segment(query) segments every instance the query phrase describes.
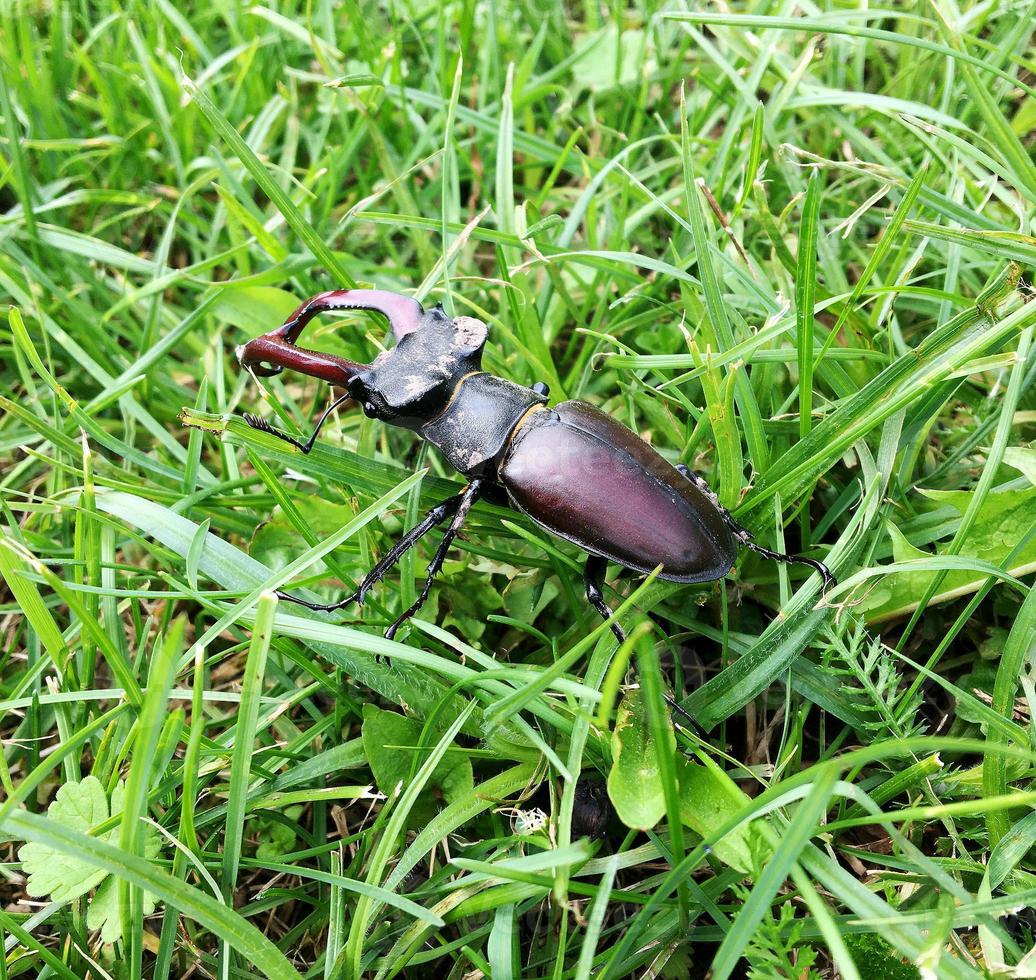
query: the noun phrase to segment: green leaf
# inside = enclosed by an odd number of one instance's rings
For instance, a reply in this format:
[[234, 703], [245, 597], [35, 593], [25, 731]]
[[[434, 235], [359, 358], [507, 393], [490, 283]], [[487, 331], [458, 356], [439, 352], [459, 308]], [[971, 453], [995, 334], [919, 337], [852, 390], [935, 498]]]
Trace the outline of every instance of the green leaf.
[[[1004, 718], [1011, 719], [1013, 706], [1025, 665], [1031, 663], [1036, 650], [1036, 589], [1031, 589], [1017, 613], [1004, 646], [993, 688], [991, 707]], [[1002, 754], [991, 750], [983, 761], [983, 790], [987, 798], [1008, 792], [1008, 759]], [[1010, 816], [1004, 811], [992, 811], [986, 815], [987, 832], [994, 846], [1009, 833], [1012, 823]], [[993, 747], [1007, 742], [999, 729], [989, 728], [988, 743]]]
[[[407, 785], [414, 770], [415, 759], [419, 767], [430, 754], [432, 746], [427, 746], [419, 752], [410, 749], [419, 745], [423, 726], [415, 720], [393, 711], [383, 710], [372, 704], [365, 704], [363, 710], [362, 739], [377, 787], [385, 796], [391, 796], [399, 784]], [[448, 804], [456, 801], [472, 790], [474, 783], [470, 759], [451, 753], [443, 758], [429, 777], [428, 786], [411, 812], [423, 824], [436, 813], [434, 798], [439, 795]]]
[[[99, 886], [89, 905], [87, 923], [89, 929], [102, 929], [102, 941], [111, 944], [123, 937], [119, 913], [117, 880], [91, 862], [45, 843], [28, 842], [19, 850], [19, 858], [28, 877], [26, 892], [33, 897], [50, 897], [53, 902], [69, 902]], [[82, 781], [62, 784], [48, 809], [46, 820], [83, 834], [89, 834], [96, 827], [123, 814], [125, 803], [125, 787], [121, 781], [114, 787], [110, 802], [102, 784], [96, 776], [88, 775]], [[149, 826], [144, 838], [144, 857], [154, 859], [160, 851], [160, 842], [156, 832]], [[121, 828], [117, 825], [96, 839], [114, 844]], [[142, 899], [146, 915], [155, 910], [155, 898], [145, 893]]]
[[573, 53], [573, 58], [577, 66], [575, 74], [581, 86], [594, 91], [598, 91], [635, 83], [644, 66], [647, 55], [645, 49], [645, 31], [638, 29], [620, 30], [618, 25], [613, 23], [587, 35], [578, 42]]
[[[964, 691], [979, 697], [991, 698], [997, 671], [995, 664], [982, 660], [975, 664], [973, 669], [959, 678], [956, 683]], [[986, 720], [982, 713], [974, 709], [970, 700], [959, 698], [956, 701], [956, 717], [963, 721], [980, 724], [984, 724]]]
[[[49, 895], [53, 901], [66, 902], [82, 896], [103, 881], [108, 872], [96, 870], [96, 866], [55, 850], [44, 844], [27, 843], [20, 850], [18, 856], [28, 877], [27, 892], [31, 897], [45, 897]], [[60, 787], [53, 802], [48, 807], [46, 819], [82, 833], [88, 833], [95, 827], [105, 822], [110, 816], [109, 802], [101, 782], [92, 774], [77, 783], [66, 783]]]
[[299, 980], [300, 976], [276, 945], [243, 917], [213, 897], [164, 871], [145, 858], [127, 853], [102, 840], [72, 829], [48, 818], [22, 810], [9, 813], [3, 826], [14, 837], [45, 845], [50, 854], [79, 858], [106, 873], [114, 873], [143, 889], [148, 889], [240, 951], [261, 975], [287, 980]]
[[262, 162], [204, 90], [187, 77], [183, 75], [181, 80], [186, 93], [193, 98], [213, 128], [253, 178], [258, 186], [284, 218], [289, 226], [307, 247], [315, 259], [319, 262], [341, 283], [350, 288], [357, 284], [341, 262], [306, 219], [287, 193], [278, 185]]
[[[700, 755], [701, 765], [682, 758], [677, 760], [677, 771], [680, 788], [681, 818], [684, 824], [694, 830], [703, 838], [707, 838], [749, 804], [749, 798], [715, 762], [706, 756]], [[751, 873], [753, 865], [749, 839], [752, 826], [743, 822], [733, 831], [716, 842], [712, 850], [727, 865], [745, 874]]]
[[1021, 472], [1032, 484], [1036, 485], [1036, 449], [1025, 447], [1009, 447], [1004, 450], [1003, 462]]
[[[1032, 527], [1036, 497], [1036, 487], [990, 492], [978, 512], [972, 529], [958, 552], [962, 558], [978, 558], [999, 566]], [[904, 615], [913, 610], [938, 571], [918, 570], [892, 575], [880, 580], [866, 595], [861, 606], [869, 623], [880, 622]], [[989, 577], [977, 570], [957, 569], [944, 572], [939, 591], [932, 599], [933, 603], [945, 602], [976, 591]], [[897, 562], [932, 556], [911, 544], [896, 526], [889, 524], [888, 528], [893, 547], [893, 557]], [[948, 504], [963, 514], [972, 495], [972, 491], [921, 491], [931, 500], [940, 505]], [[1015, 558], [1007, 571], [1017, 577], [1036, 569], [1036, 539]], [[945, 553], [944, 548], [938, 545], [934, 551], [937, 556]]]
[[[107, 944], [113, 944], [122, 938], [122, 929], [120, 919], [118, 897], [118, 879], [109, 875], [104, 880], [89, 903], [87, 914], [87, 927], [92, 930], [101, 930], [101, 940]], [[156, 907], [156, 901], [153, 895], [144, 892], [142, 898], [143, 915], [147, 916], [153, 913]]]
[[252, 336], [267, 332], [286, 320], [299, 304], [298, 297], [282, 289], [265, 286], [236, 286], [223, 289], [213, 305], [212, 311], [214, 315], [242, 329]]
[[819, 171], [814, 167], [810, 175], [802, 210], [795, 290], [799, 379], [800, 435], [804, 436], [810, 431], [813, 399], [813, 379], [814, 329], [818, 233], [821, 190]]
[[[639, 689], [634, 689], [627, 694], [618, 709], [612, 740], [613, 763], [607, 779], [608, 793], [619, 817], [625, 825], [633, 829], [648, 830], [655, 826], [665, 813], [665, 799], [661, 782], [657, 752], [651, 733], [647, 709]], [[675, 750], [675, 737], [670, 729], [668, 736]]]
[[[260, 842], [256, 850], [256, 859], [263, 862], [275, 862], [296, 847], [297, 835], [291, 828], [281, 821], [267, 818], [259, 818], [255, 823], [254, 835]], [[292, 820], [297, 820], [302, 809], [299, 805], [286, 809], [285, 816]]]
[[[283, 568], [297, 556], [300, 543], [299, 530], [283, 510], [278, 510], [254, 532], [249, 549], [249, 555], [273, 569]], [[305, 500], [305, 522], [315, 541], [321, 540], [339, 529], [355, 515], [355, 508], [314, 497]], [[321, 566], [314, 564], [313, 572]]]
[[35, 584], [26, 577], [24, 573], [34, 569], [38, 561], [20, 543], [0, 531], [0, 577], [5, 580], [17, 603], [17, 607], [35, 632], [55, 663], [62, 664], [67, 657], [67, 651], [61, 631]]

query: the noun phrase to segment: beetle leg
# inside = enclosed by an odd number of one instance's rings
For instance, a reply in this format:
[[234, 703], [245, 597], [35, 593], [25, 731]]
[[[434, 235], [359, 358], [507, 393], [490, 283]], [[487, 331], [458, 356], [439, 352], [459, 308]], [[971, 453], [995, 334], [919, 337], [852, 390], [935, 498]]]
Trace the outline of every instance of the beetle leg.
[[308, 454], [312, 449], [320, 430], [335, 409], [351, 399], [351, 395], [345, 394], [336, 399], [321, 415], [312, 433], [304, 443], [270, 425], [270, 423], [264, 419], [246, 412], [243, 417], [248, 425], [258, 430], [267, 432], [298, 448], [303, 454]]
[[718, 497], [711, 489], [706, 481], [683, 464], [678, 464], [675, 468], [699, 488], [710, 500], [720, 513], [737, 541], [742, 545], [763, 556], [772, 560], [788, 564], [798, 563], [812, 568], [819, 572], [823, 579], [823, 589], [825, 592], [837, 581], [824, 563], [813, 559], [775, 552], [755, 544], [752, 533], [733, 518], [729, 512], [720, 502]]
[[[606, 621], [613, 613], [603, 600], [602, 587], [607, 566], [607, 560], [601, 556], [589, 555], [584, 568], [584, 578], [587, 600]], [[685, 709], [667, 692], [663, 691], [664, 699], [672, 711], [690, 723], [697, 731], [702, 732], [701, 727], [693, 716]], [[611, 629], [621, 645], [626, 639], [626, 633], [617, 622], [612, 622]]]
[[434, 527], [456, 512], [465, 497], [463, 493], [451, 497], [434, 507], [424, 519], [404, 534], [396, 543], [367, 574], [356, 591], [344, 599], [328, 604], [315, 603], [280, 591], [276, 592], [279, 598], [298, 604], [315, 611], [330, 612], [343, 608], [354, 601], [362, 605], [370, 589], [385, 576], [385, 575], [416, 542]]
[[[587, 600], [605, 620], [611, 619], [612, 611], [604, 602], [602, 588], [607, 566], [607, 560], [601, 556], [589, 555], [584, 567], [584, 580]], [[663, 696], [671, 711], [681, 716], [700, 732], [703, 731], [693, 716], [685, 709], [667, 692], [663, 691]], [[611, 629], [621, 645], [626, 639], [626, 633], [617, 622], [612, 622]]]
[[742, 538], [735, 534], [741, 544], [764, 557], [779, 562], [787, 564], [802, 564], [812, 568], [821, 574], [823, 581], [823, 591], [825, 592], [836, 583], [836, 579], [825, 564], [817, 560], [804, 557], [775, 552], [760, 546], [748, 539]]
[[722, 504], [718, 496], [701, 476], [691, 470], [685, 464], [678, 464], [674, 467], [698, 488], [710, 501], [719, 512], [730, 529], [736, 536], [743, 535], [750, 539], [754, 536], [732, 517], [729, 511]]
[[413, 617], [428, 598], [435, 576], [441, 568], [452, 542], [463, 525], [472, 506], [485, 489], [485, 480], [476, 477], [459, 496], [458, 502], [453, 519], [433, 557], [429, 565], [427, 578], [420, 594], [417, 599], [388, 629], [385, 634], [386, 638], [393, 639], [399, 628], [408, 620]]
[[[589, 555], [584, 566], [584, 580], [586, 597], [591, 606], [607, 621], [612, 615], [612, 611], [604, 601], [602, 588], [607, 568], [607, 560], [603, 557], [595, 555]], [[611, 629], [620, 644], [626, 640], [626, 634], [618, 622], [611, 622]]]

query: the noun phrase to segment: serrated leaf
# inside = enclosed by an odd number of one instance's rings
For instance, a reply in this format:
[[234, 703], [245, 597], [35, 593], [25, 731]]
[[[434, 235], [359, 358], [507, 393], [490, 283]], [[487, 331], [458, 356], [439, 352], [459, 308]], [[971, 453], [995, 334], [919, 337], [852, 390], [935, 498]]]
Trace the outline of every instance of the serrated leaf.
[[[103, 881], [107, 873], [96, 870], [94, 866], [53, 850], [43, 844], [27, 843], [19, 851], [19, 858], [28, 877], [26, 892], [33, 897], [50, 896], [53, 901], [66, 902], [82, 896]], [[96, 826], [107, 820], [110, 814], [108, 799], [101, 782], [91, 774], [78, 783], [70, 782], [61, 786], [47, 811], [47, 819], [79, 832], [88, 833]]]
[[[275, 862], [289, 852], [296, 846], [297, 836], [291, 828], [278, 820], [262, 819], [256, 823], [255, 835], [261, 840], [256, 850], [256, 858], [261, 861]], [[299, 808], [289, 808], [295, 810]]]
[[[114, 876], [108, 876], [101, 884], [90, 901], [87, 912], [87, 927], [92, 930], [101, 930], [101, 940], [107, 944], [113, 944], [122, 938], [122, 933], [118, 902], [118, 881]], [[156, 905], [155, 897], [144, 891], [143, 896], [143, 915], [147, 916], [154, 912]]]
[[[33, 897], [48, 897], [57, 902], [70, 902], [97, 887], [97, 892], [89, 902], [87, 924], [90, 929], [101, 929], [104, 943], [113, 943], [122, 937], [117, 898], [117, 880], [103, 870], [96, 870], [95, 866], [45, 844], [29, 842], [19, 850], [19, 858], [28, 877], [26, 892]], [[110, 804], [103, 785], [94, 775], [88, 775], [82, 781], [62, 784], [48, 809], [46, 819], [71, 830], [86, 834], [112, 817], [120, 815], [124, 809], [125, 788], [121, 780], [113, 789]], [[144, 857], [153, 858], [159, 854], [160, 844], [156, 831], [149, 827], [145, 838]], [[155, 908], [154, 897], [144, 893], [145, 914], [150, 914]], [[112, 843], [119, 830], [115, 827], [97, 838]]]
[[[665, 803], [657, 752], [651, 732], [647, 709], [639, 689], [635, 689], [626, 695], [619, 707], [612, 737], [613, 763], [607, 779], [608, 794], [619, 817], [626, 826], [632, 829], [648, 830], [655, 826], [665, 813]], [[675, 750], [675, 738], [670, 730], [668, 735]]]

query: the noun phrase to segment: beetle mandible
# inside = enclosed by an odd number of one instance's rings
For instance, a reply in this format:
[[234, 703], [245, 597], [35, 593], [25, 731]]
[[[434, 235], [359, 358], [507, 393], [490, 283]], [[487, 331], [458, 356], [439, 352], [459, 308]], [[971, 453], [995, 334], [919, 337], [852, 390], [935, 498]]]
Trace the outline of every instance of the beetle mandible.
[[[682, 465], [673, 466], [631, 430], [587, 402], [572, 400], [549, 407], [545, 383], [526, 387], [482, 371], [481, 360], [488, 333], [485, 323], [468, 316], [449, 317], [440, 306], [426, 310], [411, 297], [381, 290], [353, 289], [322, 292], [303, 303], [280, 327], [238, 348], [240, 365], [265, 377], [289, 368], [346, 389], [328, 408], [305, 443], [275, 429], [262, 419], [246, 414], [248, 424], [273, 434], [308, 454], [331, 411], [352, 398], [369, 417], [414, 431], [434, 446], [469, 481], [463, 490], [440, 503], [400, 539], [366, 575], [355, 592], [338, 602], [318, 604], [281, 592], [280, 597], [318, 611], [333, 611], [358, 602], [423, 535], [448, 519], [449, 525], [428, 567], [427, 579], [417, 600], [386, 630], [389, 638], [423, 605], [453, 540], [479, 496], [505, 494], [507, 502], [543, 528], [587, 551], [584, 579], [587, 600], [606, 620], [612, 615], [601, 593], [608, 561], [645, 575], [661, 564], [660, 579], [680, 583], [696, 583], [723, 578], [733, 566], [739, 544], [775, 561], [805, 564], [822, 574], [825, 589], [834, 579], [825, 565], [813, 559], [778, 553], [755, 544], [750, 533], [733, 519], [703, 479]], [[296, 346], [306, 324], [321, 312], [343, 309], [373, 310], [387, 317], [397, 344], [367, 365]], [[616, 623], [611, 626], [621, 642], [625, 634]]]

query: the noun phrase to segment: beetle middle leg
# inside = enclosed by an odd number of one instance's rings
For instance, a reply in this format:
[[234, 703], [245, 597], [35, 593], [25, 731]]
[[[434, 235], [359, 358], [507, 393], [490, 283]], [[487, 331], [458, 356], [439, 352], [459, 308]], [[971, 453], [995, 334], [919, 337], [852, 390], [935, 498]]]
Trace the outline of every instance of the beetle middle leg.
[[352, 398], [349, 394], [344, 394], [335, 400], [321, 415], [313, 431], [306, 441], [302, 442], [290, 435], [273, 427], [267, 420], [246, 412], [243, 417], [249, 426], [258, 430], [267, 432], [294, 446], [306, 455], [311, 451], [321, 429], [334, 410]]
[[719, 498], [702, 477], [689, 469], [686, 465], [678, 464], [675, 468], [703, 492], [717, 509], [736, 540], [742, 545], [766, 558], [786, 564], [802, 564], [812, 568], [822, 575], [824, 592], [834, 584], [836, 580], [826, 565], [818, 560], [773, 551], [756, 544], [750, 531], [734, 519], [727, 509], [721, 504]]
[[466, 520], [472, 506], [486, 488], [486, 482], [480, 478], [475, 478], [457, 498], [450, 498], [458, 500], [453, 519], [433, 557], [429, 565], [426, 581], [418, 598], [388, 629], [385, 634], [386, 638], [393, 639], [399, 628], [408, 620], [414, 616], [428, 598], [435, 577], [441, 568], [454, 539]]
[[[601, 556], [589, 555], [584, 567], [584, 580], [587, 600], [605, 620], [611, 619], [612, 611], [604, 601], [602, 588], [607, 567], [607, 560]], [[672, 711], [690, 723], [697, 731], [702, 732], [701, 727], [693, 716], [676, 701], [667, 691], [663, 691], [664, 699]], [[626, 633], [617, 622], [611, 622], [611, 630], [621, 645], [626, 639]]]

